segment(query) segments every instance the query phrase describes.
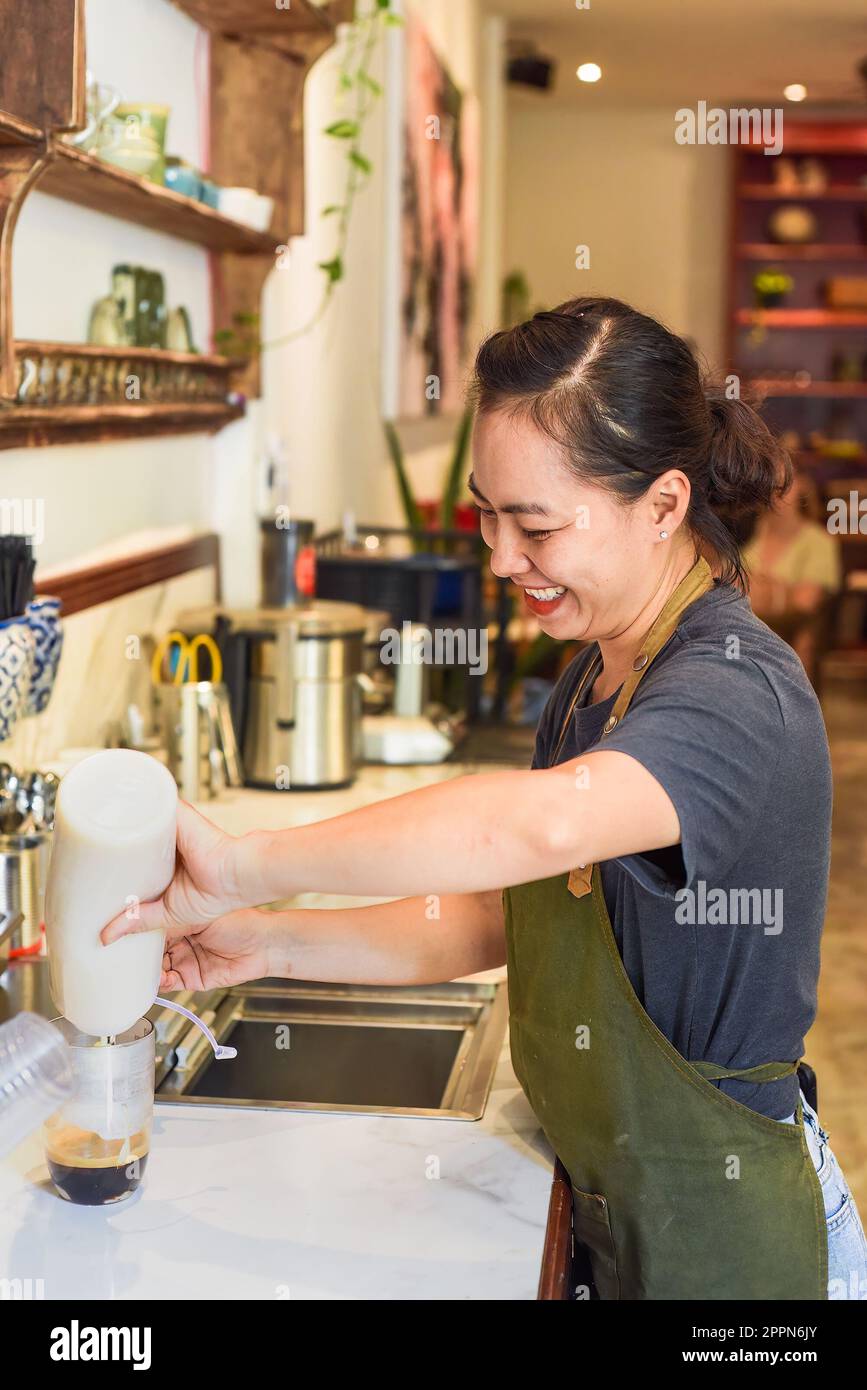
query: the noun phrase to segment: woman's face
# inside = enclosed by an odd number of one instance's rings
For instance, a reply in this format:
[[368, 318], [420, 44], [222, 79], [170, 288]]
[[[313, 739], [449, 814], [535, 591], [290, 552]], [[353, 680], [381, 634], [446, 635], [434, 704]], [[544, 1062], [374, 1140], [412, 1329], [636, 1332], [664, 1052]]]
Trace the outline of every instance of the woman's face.
[[[496, 576], [511, 579], [523, 592], [527, 607], [537, 616], [544, 631], [557, 639], [612, 639], [629, 626], [665, 565], [665, 547], [672, 547], [678, 506], [672, 520], [660, 515], [654, 501], [660, 490], [655, 486], [636, 503], [627, 506], [607, 492], [578, 479], [565, 464], [558, 446], [528, 421], [497, 410], [478, 418], [474, 438], [474, 470], [470, 486], [481, 512], [482, 536], [491, 550], [491, 567]], [[673, 539], [661, 544], [659, 540], [659, 527], [667, 527]]]

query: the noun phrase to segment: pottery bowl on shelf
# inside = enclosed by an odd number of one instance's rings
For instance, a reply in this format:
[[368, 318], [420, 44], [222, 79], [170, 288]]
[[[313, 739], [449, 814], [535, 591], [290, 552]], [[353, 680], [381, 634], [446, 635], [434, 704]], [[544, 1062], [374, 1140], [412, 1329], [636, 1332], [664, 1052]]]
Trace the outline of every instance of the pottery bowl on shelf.
[[156, 103], [121, 103], [116, 108], [112, 119], [124, 123], [128, 132], [135, 131], [142, 138], [155, 145], [157, 154], [156, 163], [149, 177], [159, 183], [163, 182], [165, 170], [165, 152], [167, 129], [171, 107]]
[[123, 123], [115, 121], [109, 126], [97, 152], [102, 161], [131, 173], [144, 177], [155, 178], [162, 159], [159, 147], [151, 132], [141, 126], [135, 117], [131, 117]]
[[176, 156], [167, 156], [165, 162], [164, 183], [165, 187], [184, 196], [197, 200], [202, 200], [202, 180], [194, 168], [181, 158]]
[[274, 207], [274, 200], [250, 188], [238, 187], [220, 188], [218, 203], [219, 210], [222, 214], [259, 232], [266, 232], [270, 225]]

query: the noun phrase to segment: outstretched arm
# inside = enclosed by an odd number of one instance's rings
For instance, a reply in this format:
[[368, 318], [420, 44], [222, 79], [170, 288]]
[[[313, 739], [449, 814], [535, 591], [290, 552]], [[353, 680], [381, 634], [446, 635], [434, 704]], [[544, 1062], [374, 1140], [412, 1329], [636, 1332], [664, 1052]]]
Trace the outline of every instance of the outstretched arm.
[[487, 891], [556, 875], [576, 866], [678, 844], [681, 830], [673, 804], [658, 782], [636, 761], [624, 753], [599, 751], [548, 770], [498, 772], [468, 776], [392, 798], [336, 818], [287, 831], [256, 833], [238, 844], [240, 890], [263, 902], [307, 891], [323, 891], [364, 896]]
[[131, 930], [165, 929], [171, 931], [197, 929], [235, 910], [315, 891], [363, 897], [404, 897], [481, 893], [555, 875], [580, 865], [673, 845], [680, 841], [679, 818], [667, 793], [643, 766], [623, 752], [599, 751], [549, 770], [503, 772], [468, 776], [390, 799], [334, 819], [280, 832], [255, 832], [235, 840], [186, 806], [180, 806], [178, 825], [179, 868], [161, 900], [142, 904], [135, 922], [121, 914], [102, 934], [106, 943]]
[[501, 893], [490, 893], [407, 899], [355, 909], [274, 912], [244, 909], [220, 918], [198, 932], [169, 932], [160, 989], [208, 989], [237, 984], [253, 978], [272, 977], [358, 984], [403, 985], [438, 983], [499, 966], [505, 962], [505, 940]]

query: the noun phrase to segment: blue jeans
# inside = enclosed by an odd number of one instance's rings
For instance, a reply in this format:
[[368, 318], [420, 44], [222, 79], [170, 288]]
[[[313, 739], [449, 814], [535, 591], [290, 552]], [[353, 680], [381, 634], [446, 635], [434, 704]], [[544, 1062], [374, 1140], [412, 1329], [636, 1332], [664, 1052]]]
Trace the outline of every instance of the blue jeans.
[[[867, 1302], [867, 1241], [856, 1205], [837, 1161], [828, 1143], [828, 1135], [821, 1127], [816, 1113], [801, 1094], [806, 1142], [821, 1184], [827, 1225], [829, 1270], [828, 1298], [835, 1301], [853, 1299]], [[781, 1123], [796, 1123], [793, 1115]]]

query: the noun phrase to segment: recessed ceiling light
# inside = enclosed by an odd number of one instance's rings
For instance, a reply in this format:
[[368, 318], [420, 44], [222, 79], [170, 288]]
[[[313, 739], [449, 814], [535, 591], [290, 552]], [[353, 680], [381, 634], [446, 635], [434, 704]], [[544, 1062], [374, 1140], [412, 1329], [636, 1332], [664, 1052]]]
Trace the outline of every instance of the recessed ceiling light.
[[786, 86], [783, 91], [783, 95], [787, 100], [795, 102], [803, 101], [807, 95], [807, 89], [803, 84], [795, 83]]
[[602, 73], [601, 68], [596, 63], [584, 63], [578, 67], [576, 75], [580, 81], [588, 83], [594, 83], [600, 80]]

